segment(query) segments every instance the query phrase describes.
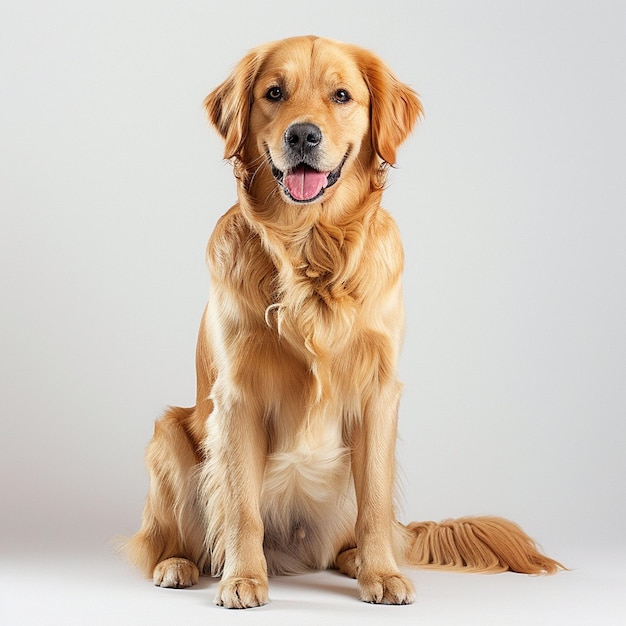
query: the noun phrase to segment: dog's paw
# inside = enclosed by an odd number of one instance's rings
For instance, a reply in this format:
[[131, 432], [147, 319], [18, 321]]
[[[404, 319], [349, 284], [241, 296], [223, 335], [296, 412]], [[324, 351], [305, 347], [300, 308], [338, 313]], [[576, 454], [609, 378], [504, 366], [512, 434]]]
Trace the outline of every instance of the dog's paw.
[[199, 577], [199, 571], [195, 564], [188, 560], [183, 558], [169, 558], [159, 563], [155, 568], [153, 574], [153, 581], [156, 586], [171, 588], [186, 588], [198, 583]]
[[356, 548], [352, 548], [339, 553], [336, 559], [336, 566], [341, 573], [352, 578], [356, 579], [358, 572], [356, 556], [357, 552]]
[[359, 576], [358, 581], [361, 599], [366, 602], [379, 604], [398, 605], [411, 604], [415, 599], [415, 591], [412, 581], [398, 573], [393, 573], [389, 574], [379, 574], [363, 575]]
[[266, 579], [233, 577], [223, 580], [219, 586], [215, 600], [215, 604], [228, 608], [233, 608], [237, 609], [257, 607], [265, 604], [269, 601], [268, 594], [268, 584]]

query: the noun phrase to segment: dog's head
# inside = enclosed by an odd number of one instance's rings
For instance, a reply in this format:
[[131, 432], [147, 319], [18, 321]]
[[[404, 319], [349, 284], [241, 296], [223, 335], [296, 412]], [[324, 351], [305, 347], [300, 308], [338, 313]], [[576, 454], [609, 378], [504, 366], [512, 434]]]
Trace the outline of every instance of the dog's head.
[[205, 103], [211, 121], [225, 141], [225, 158], [235, 158], [249, 173], [248, 185], [254, 178], [281, 190], [283, 200], [290, 203], [313, 203], [325, 200], [350, 172], [379, 169], [381, 161], [393, 165], [396, 158], [396, 149], [408, 135], [421, 111], [421, 105], [414, 91], [399, 81], [381, 60], [371, 53], [355, 46], [315, 37], [296, 37], [262, 46], [251, 51], [236, 67], [232, 74], [206, 98]]

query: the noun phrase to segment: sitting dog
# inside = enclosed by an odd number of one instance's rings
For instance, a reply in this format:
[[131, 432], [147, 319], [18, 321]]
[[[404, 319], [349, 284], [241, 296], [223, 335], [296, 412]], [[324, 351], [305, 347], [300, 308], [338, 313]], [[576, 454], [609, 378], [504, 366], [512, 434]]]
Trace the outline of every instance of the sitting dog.
[[232, 608], [254, 607], [268, 602], [268, 575], [335, 567], [357, 579], [363, 601], [402, 605], [414, 601], [413, 583], [399, 572], [398, 564], [482, 571], [555, 572], [561, 565], [538, 552], [532, 540], [515, 524], [499, 518], [467, 518], [436, 524], [431, 522], [403, 525], [395, 518], [393, 502], [399, 385], [396, 369], [404, 323], [401, 287], [403, 251], [396, 223], [380, 205], [387, 167], [396, 163], [396, 150], [411, 131], [422, 110], [417, 96], [372, 53], [354, 46], [307, 35], [254, 48], [204, 101], [210, 121], [225, 141], [225, 157], [233, 162], [239, 200], [219, 221], [206, 249], [211, 278], [211, 295], [202, 320], [197, 347], [197, 400], [194, 408], [171, 408], [158, 422], [146, 455], [151, 481], [141, 529], [126, 545], [130, 559], [160, 587], [186, 587], [196, 583], [200, 572], [222, 577], [215, 603]]

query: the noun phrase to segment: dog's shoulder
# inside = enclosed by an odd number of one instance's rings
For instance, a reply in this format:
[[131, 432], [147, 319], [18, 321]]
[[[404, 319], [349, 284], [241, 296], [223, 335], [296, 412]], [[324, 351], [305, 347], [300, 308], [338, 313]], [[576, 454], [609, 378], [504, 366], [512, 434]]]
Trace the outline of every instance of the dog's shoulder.
[[257, 256], [261, 250], [261, 245], [259, 237], [252, 229], [239, 210], [239, 206], [235, 205], [219, 219], [209, 240], [207, 248], [207, 262], [212, 275], [216, 278], [227, 278], [243, 263], [248, 263], [250, 255]]
[[208, 243], [206, 256], [214, 289], [222, 287], [227, 289], [232, 297], [255, 307], [262, 307], [262, 311], [270, 304], [271, 282], [275, 274], [275, 267], [267, 252], [263, 246], [259, 235], [250, 225], [240, 210], [239, 205], [235, 205], [219, 219]]
[[396, 222], [390, 214], [383, 207], [378, 207], [371, 217], [364, 233], [364, 242], [360, 252], [357, 275], [361, 288], [372, 297], [377, 298], [377, 294], [391, 285], [396, 283], [401, 277], [404, 263], [404, 251], [400, 231]]

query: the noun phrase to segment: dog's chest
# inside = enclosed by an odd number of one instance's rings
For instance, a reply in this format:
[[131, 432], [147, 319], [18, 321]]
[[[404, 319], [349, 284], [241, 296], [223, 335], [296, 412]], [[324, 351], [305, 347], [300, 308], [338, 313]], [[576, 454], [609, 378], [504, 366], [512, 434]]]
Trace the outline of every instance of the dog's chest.
[[318, 294], [313, 293], [295, 309], [287, 304], [276, 305], [277, 330], [280, 336], [280, 340], [288, 343], [290, 347], [304, 355], [307, 361], [318, 361], [324, 359], [337, 358], [354, 337], [355, 310], [350, 301], [327, 303]]
[[346, 479], [349, 475], [349, 451], [338, 441], [327, 440], [315, 443], [301, 441], [290, 449], [279, 451], [269, 454], [266, 463], [263, 485], [264, 499], [281, 499], [284, 503], [297, 500], [321, 503], [335, 499], [339, 487], [345, 488]]

